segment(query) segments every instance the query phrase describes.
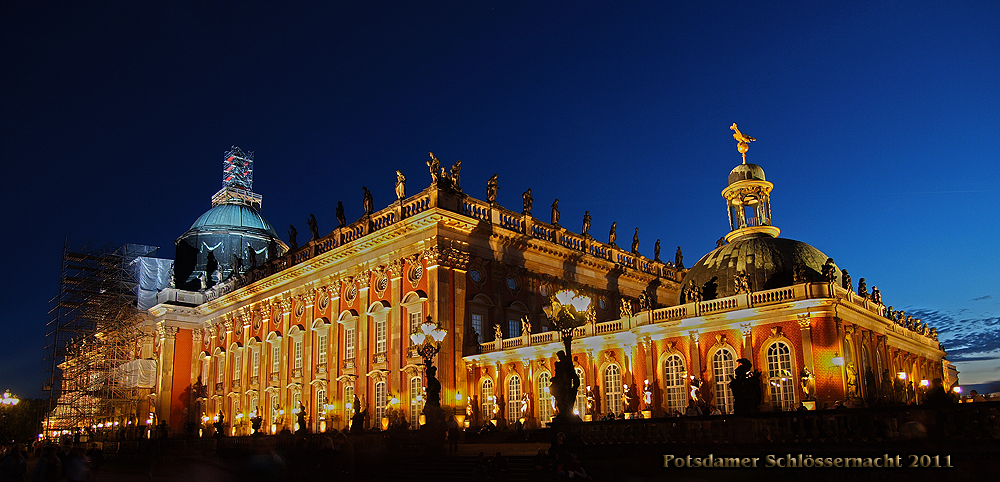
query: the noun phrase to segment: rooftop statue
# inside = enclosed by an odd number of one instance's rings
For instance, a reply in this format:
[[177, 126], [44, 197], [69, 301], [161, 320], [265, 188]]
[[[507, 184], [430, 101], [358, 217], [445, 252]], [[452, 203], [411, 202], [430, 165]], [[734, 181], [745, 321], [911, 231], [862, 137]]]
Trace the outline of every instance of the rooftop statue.
[[660, 257], [661, 247], [660, 239], [657, 239], [654, 245], [654, 261], [660, 261]]
[[494, 332], [495, 340], [501, 340], [503, 339], [503, 335], [502, 330], [499, 324], [495, 324], [494, 327]]
[[522, 194], [523, 204], [523, 209], [522, 214], [530, 216], [533, 202], [533, 199], [531, 193], [531, 188], [529, 188]]
[[461, 160], [457, 160], [455, 164], [451, 167], [450, 176], [454, 190], [461, 193], [460, 180]]
[[363, 187], [363, 205], [364, 211], [366, 216], [370, 216], [373, 211], [373, 201], [371, 192], [369, 191], [367, 187]]
[[289, 251], [293, 251], [298, 248], [297, 241], [297, 236], [298, 232], [294, 225], [289, 225], [288, 237], [289, 241]]
[[749, 276], [745, 270], [739, 270], [734, 276], [735, 293], [750, 293], [751, 290]]
[[860, 278], [858, 285], [858, 294], [862, 297], [867, 299], [869, 296], [867, 289], [865, 278]]
[[439, 159], [435, 156], [433, 152], [429, 152], [430, 159], [426, 161], [428, 167], [432, 178], [432, 185], [436, 185], [439, 183], [440, 179], [439, 171], [441, 170], [440, 165]]
[[806, 265], [801, 262], [794, 264], [792, 269], [793, 273], [793, 283], [797, 284], [809, 282], [809, 277]]
[[247, 258], [249, 262], [249, 268], [252, 269], [257, 267], [256, 253], [251, 243], [247, 243]]
[[684, 269], [683, 259], [683, 255], [682, 250], [680, 246], [678, 246], [675, 255], [675, 267], [678, 269]]
[[583, 224], [581, 234], [585, 236], [589, 236], [589, 231], [591, 224], [591, 217], [588, 210], [586, 211], [583, 220]]
[[829, 257], [822, 267], [822, 276], [824, 281], [829, 282], [836, 282], [836, 269], [834, 259]]
[[487, 187], [487, 201], [491, 204], [496, 203], [498, 188], [497, 174], [495, 174], [488, 180]]
[[719, 248], [725, 245], [726, 244], [725, 239], [725, 237], [723, 236], [718, 239], [716, 243], [716, 248]]
[[881, 296], [880, 292], [877, 286], [873, 286], [871, 293], [870, 298], [874, 303], [880, 304], [882, 303]]
[[551, 206], [551, 224], [558, 227], [559, 226], [560, 214], [558, 207], [559, 200], [555, 199]]
[[609, 237], [609, 244], [614, 247], [616, 247], [616, 241], [617, 237], [616, 232], [616, 222], [613, 222], [613, 223], [610, 230]]
[[340, 227], [344, 227], [346, 224], [346, 219], [345, 215], [344, 208], [342, 201], [338, 201], [338, 204], [336, 210], [336, 216]]
[[744, 134], [740, 132], [738, 128], [736, 123], [733, 123], [730, 129], [734, 131], [733, 138], [738, 141], [738, 151], [742, 154], [743, 160], [743, 164], [746, 164], [746, 153], [749, 147], [749, 142], [756, 141], [756, 138], [751, 137]]
[[638, 252], [639, 242], [639, 238], [638, 236], [639, 228], [637, 227], [636, 226], [632, 242], [631, 251], [635, 254], [639, 254]]
[[397, 182], [396, 180], [395, 190], [398, 200], [401, 200], [405, 198], [405, 184], [406, 180], [405, 176], [400, 172], [402, 171], [396, 170], [397, 178]]
[[[851, 277], [846, 269], [842, 269], [842, 287], [847, 290], [853, 292], [853, 289]], [[859, 290], [861, 285], [859, 283]]]
[[314, 214], [310, 214], [310, 218], [307, 221], [312, 237], [311, 240], [319, 239], [320, 236], [319, 233], [317, 221]]

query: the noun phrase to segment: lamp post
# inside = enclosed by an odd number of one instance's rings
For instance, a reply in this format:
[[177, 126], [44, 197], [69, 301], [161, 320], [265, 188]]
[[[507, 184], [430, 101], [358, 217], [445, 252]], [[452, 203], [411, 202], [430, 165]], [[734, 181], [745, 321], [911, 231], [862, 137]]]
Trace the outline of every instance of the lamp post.
[[[428, 431], [428, 443], [432, 443], [439, 448], [445, 429], [445, 415], [440, 403], [441, 382], [436, 378], [437, 368], [433, 366], [433, 359], [439, 352], [443, 341], [447, 334], [446, 330], [433, 322], [432, 316], [428, 315], [425, 322], [418, 327], [418, 332], [411, 334], [411, 340], [416, 347], [423, 359], [426, 373], [426, 402], [423, 409], [425, 424], [422, 428], [426, 427]], [[441, 434], [441, 441], [429, 434], [433, 433]]]
[[588, 316], [592, 315], [591, 304], [591, 299], [584, 295], [568, 290], [562, 290], [550, 297], [550, 304], [542, 308], [554, 327], [560, 332], [564, 350], [557, 353], [557, 360], [555, 364], [555, 373], [551, 380], [550, 391], [555, 399], [557, 408], [559, 413], [555, 416], [556, 421], [563, 422], [580, 419], [571, 412], [580, 383], [572, 361], [571, 346], [574, 330], [586, 323]]

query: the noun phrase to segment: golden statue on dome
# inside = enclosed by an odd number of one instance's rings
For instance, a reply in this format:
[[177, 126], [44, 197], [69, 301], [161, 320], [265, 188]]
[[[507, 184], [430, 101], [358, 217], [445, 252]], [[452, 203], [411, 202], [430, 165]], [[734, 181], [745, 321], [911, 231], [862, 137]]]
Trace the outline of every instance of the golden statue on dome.
[[738, 141], [738, 151], [742, 154], [743, 160], [743, 164], [746, 164], [746, 153], [749, 147], [749, 142], [755, 141], [757, 140], [753, 137], [748, 136], [740, 132], [738, 128], [736, 123], [733, 123], [730, 129], [736, 132], [733, 135], [734, 139]]

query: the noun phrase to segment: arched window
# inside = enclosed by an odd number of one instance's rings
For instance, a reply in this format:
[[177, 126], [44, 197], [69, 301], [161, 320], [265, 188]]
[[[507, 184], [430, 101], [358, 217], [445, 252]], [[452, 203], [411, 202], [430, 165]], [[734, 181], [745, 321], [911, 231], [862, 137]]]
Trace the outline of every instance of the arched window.
[[735, 357], [732, 351], [728, 348], [722, 348], [715, 352], [712, 358], [712, 370], [715, 389], [715, 403], [717, 408], [724, 414], [732, 413], [733, 405], [733, 397], [729, 385], [730, 380], [734, 373], [735, 363]]
[[386, 407], [388, 400], [387, 398], [386, 381], [379, 381], [374, 384], [375, 400], [375, 417], [373, 424], [381, 427], [382, 419], [385, 415]]
[[314, 416], [316, 420], [322, 420], [324, 416], [327, 402], [327, 397], [325, 388], [317, 388], [316, 395], [315, 414]]
[[483, 378], [480, 391], [481, 415], [483, 421], [493, 419], [493, 410], [495, 402], [494, 397], [494, 385], [492, 379], [488, 378]]
[[521, 381], [519, 375], [513, 375], [508, 379], [507, 388], [507, 422], [512, 423], [521, 418]]
[[586, 384], [584, 383], [585, 377], [583, 369], [579, 367], [575, 367], [575, 371], [578, 377], [581, 381], [581, 385], [578, 390], [577, 393], [573, 408], [573, 413], [583, 418], [588, 412], [588, 405], [586, 388]]
[[551, 378], [548, 372], [543, 372], [538, 376], [537, 383], [537, 403], [539, 410], [539, 418], [542, 423], [548, 422], [552, 419], [553, 409], [552, 405], [553, 399], [550, 390]]
[[623, 411], [622, 388], [622, 378], [620, 368], [615, 364], [609, 364], [605, 370], [604, 377], [605, 403], [607, 410], [619, 413]]
[[684, 414], [687, 403], [686, 377], [687, 377], [685, 364], [681, 356], [675, 353], [667, 357], [664, 363], [663, 370], [663, 380], [667, 403], [667, 407], [670, 412], [677, 411]]
[[350, 422], [354, 414], [353, 410], [354, 406], [354, 401], [355, 389], [353, 385], [346, 385], [344, 388], [344, 396], [343, 400], [344, 414], [344, 419], [348, 421], [348, 429], [350, 426]]
[[779, 341], [769, 346], [767, 350], [767, 361], [772, 408], [777, 411], [785, 411], [792, 410], [794, 403], [794, 373], [792, 369], [791, 350], [786, 343]]
[[272, 392], [270, 398], [270, 419], [271, 423], [276, 423], [278, 416], [279, 418], [281, 408], [280, 403], [279, 394], [276, 392]]
[[418, 375], [411, 378], [409, 386], [410, 404], [410, 426], [414, 429], [419, 429], [419, 417], [424, 407], [424, 395], [422, 377]]

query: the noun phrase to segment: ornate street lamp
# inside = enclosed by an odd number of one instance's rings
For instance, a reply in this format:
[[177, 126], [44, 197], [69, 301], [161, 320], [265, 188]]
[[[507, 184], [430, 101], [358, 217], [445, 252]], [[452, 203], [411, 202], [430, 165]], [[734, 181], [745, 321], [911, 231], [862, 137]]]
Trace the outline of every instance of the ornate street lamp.
[[426, 372], [426, 401], [423, 410], [425, 424], [420, 427], [424, 430], [425, 443], [430, 447], [440, 450], [446, 425], [444, 411], [441, 407], [440, 402], [441, 383], [436, 377], [437, 368], [433, 366], [433, 358], [439, 352], [447, 331], [433, 322], [432, 316], [428, 315], [425, 322], [418, 327], [418, 332], [411, 334], [411, 340], [423, 358]]
[[573, 332], [576, 328], [585, 324], [588, 317], [593, 315], [591, 308], [591, 298], [568, 290], [562, 290], [550, 297], [550, 305], [544, 306], [543, 310], [555, 329], [559, 330], [565, 350], [557, 352], [557, 360], [555, 364], [555, 373], [551, 380], [550, 391], [555, 399], [558, 412], [555, 420], [564, 422], [579, 419], [573, 415], [572, 410], [580, 384], [579, 377], [576, 373], [572, 360], [571, 347]]
[[8, 406], [13, 406], [18, 404], [20, 400], [16, 396], [12, 395], [9, 389], [2, 394], [2, 399], [0, 399], [0, 404]]

